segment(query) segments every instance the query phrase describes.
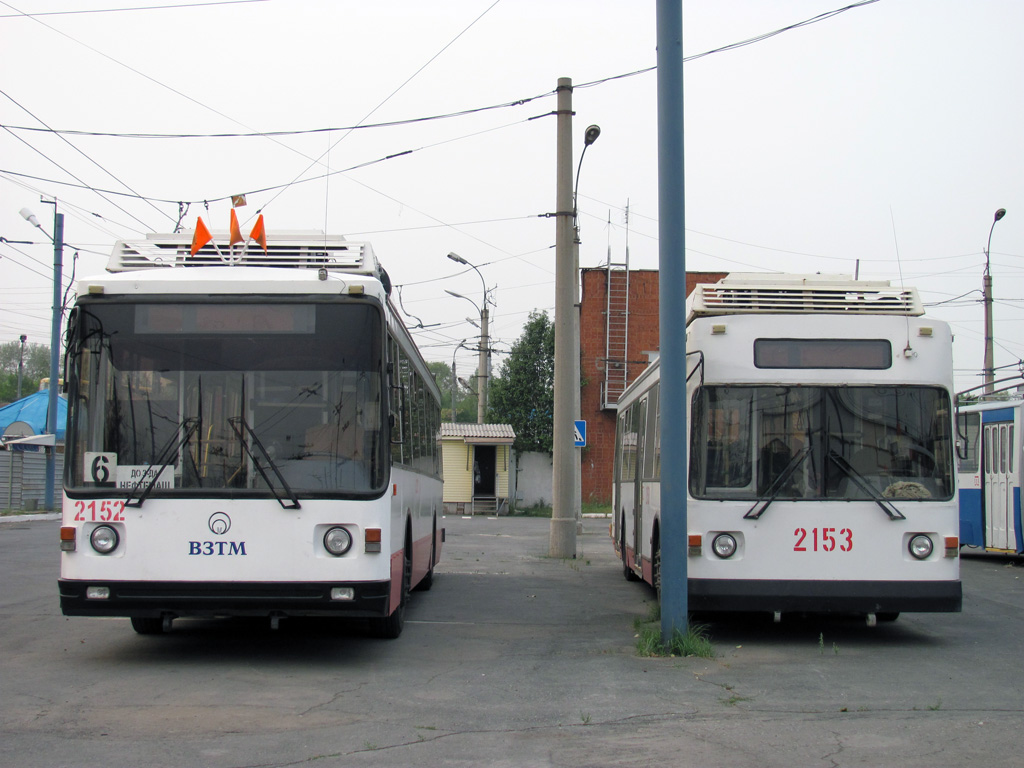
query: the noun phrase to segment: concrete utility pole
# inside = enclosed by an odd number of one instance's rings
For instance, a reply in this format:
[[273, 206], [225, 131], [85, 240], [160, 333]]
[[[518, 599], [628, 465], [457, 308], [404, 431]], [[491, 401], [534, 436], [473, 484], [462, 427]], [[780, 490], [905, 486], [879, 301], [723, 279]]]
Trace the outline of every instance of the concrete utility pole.
[[559, 78], [557, 86], [555, 253], [555, 334], [552, 513], [549, 546], [549, 556], [561, 558], [574, 558], [576, 554], [574, 419], [573, 374], [575, 296], [572, 195], [572, 82], [570, 78]]
[[994, 374], [993, 325], [993, 315], [992, 308], [993, 304], [992, 283], [989, 254], [992, 236], [995, 224], [1005, 216], [1007, 210], [1000, 208], [994, 213], [994, 220], [991, 226], [985, 253], [985, 267], [983, 279], [984, 317], [985, 326], [984, 393], [991, 394], [993, 390]]
[[682, 0], [657, 0], [657, 48], [659, 235], [659, 306], [661, 377], [661, 424], [670, 426], [662, 430], [662, 465], [660, 549], [660, 592], [662, 641], [670, 642], [675, 632], [685, 633], [688, 629], [687, 523], [686, 474], [687, 458], [685, 301], [686, 293], [684, 176], [682, 12]]

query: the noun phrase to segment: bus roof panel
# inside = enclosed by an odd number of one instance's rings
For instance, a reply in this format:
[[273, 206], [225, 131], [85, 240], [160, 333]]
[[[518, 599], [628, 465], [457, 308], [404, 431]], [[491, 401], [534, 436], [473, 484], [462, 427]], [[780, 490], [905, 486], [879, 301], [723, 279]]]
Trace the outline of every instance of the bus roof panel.
[[191, 256], [192, 232], [168, 234], [148, 234], [145, 239], [117, 241], [107, 265], [107, 272], [122, 272], [158, 268], [177, 268], [247, 266], [325, 270], [379, 276], [380, 268], [370, 243], [350, 241], [341, 236], [327, 236], [321, 233], [309, 232], [278, 233], [267, 237], [267, 252], [256, 242], [242, 243], [230, 248], [228, 232], [215, 232], [211, 242], [203, 246], [195, 255]]
[[698, 284], [687, 302], [687, 325], [697, 317], [736, 314], [842, 314], [849, 313], [918, 316], [924, 315], [924, 307], [915, 288], [892, 287], [888, 281], [859, 281], [845, 275], [734, 274], [714, 284]]

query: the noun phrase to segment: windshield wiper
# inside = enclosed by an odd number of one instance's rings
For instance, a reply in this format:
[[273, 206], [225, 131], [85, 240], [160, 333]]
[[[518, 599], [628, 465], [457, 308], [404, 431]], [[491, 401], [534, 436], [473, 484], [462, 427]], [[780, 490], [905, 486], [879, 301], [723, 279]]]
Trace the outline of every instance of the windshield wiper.
[[834, 450], [830, 450], [828, 456], [847, 476], [862, 491], [883, 510], [891, 520], [906, 520], [905, 516], [897, 509], [893, 503], [884, 497], [880, 496], [874, 486], [842, 456]]
[[[297, 509], [301, 508], [298, 498], [285, 480], [276, 464], [253, 430], [241, 415], [228, 418], [229, 423], [238, 436], [245, 452], [249, 455], [255, 467], [282, 507], [286, 509]], [[244, 428], [251, 438], [253, 443], [259, 450], [276, 476], [291, 502], [287, 504], [271, 481], [259, 460], [247, 442], [240, 426]]]
[[791, 459], [789, 463], [773, 482], [768, 491], [768, 495], [763, 499], [758, 499], [743, 517], [747, 519], [759, 519], [771, 503], [779, 497], [787, 482], [811, 452], [811, 448], [808, 446]]
[[[191, 437], [199, 428], [200, 420], [195, 417], [186, 417], [177, 426], [174, 433], [162, 450], [154, 464], [157, 468], [156, 473], [149, 477], [145, 476], [135, 483], [125, 501], [125, 507], [140, 507], [154, 488], [170, 457], [189, 441]], [[146, 485], [137, 499], [133, 498], [142, 485]]]

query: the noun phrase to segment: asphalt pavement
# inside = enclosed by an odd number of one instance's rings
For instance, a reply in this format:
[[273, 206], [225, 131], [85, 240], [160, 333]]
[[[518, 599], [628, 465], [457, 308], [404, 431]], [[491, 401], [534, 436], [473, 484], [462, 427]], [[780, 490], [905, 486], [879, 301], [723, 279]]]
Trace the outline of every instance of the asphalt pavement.
[[263, 622], [181, 620], [167, 636], [136, 636], [125, 619], [63, 618], [56, 601], [57, 521], [34, 517], [0, 525], [0, 607], [3, 674], [0, 678], [0, 766], [346, 766], [786, 766], [1018, 766], [1024, 701], [1018, 681], [1024, 649], [1024, 567], [1015, 559], [965, 556], [963, 614], [906, 614], [893, 623], [868, 628], [862, 620], [844, 617], [791, 619], [777, 625], [757, 615], [705, 620], [715, 658], [639, 656], [634, 624], [651, 616], [653, 595], [645, 585], [624, 580], [603, 519], [585, 519], [575, 560], [548, 558], [549, 520], [531, 518], [445, 517], [446, 539], [432, 590], [414, 593], [399, 640], [372, 640], [357, 624], [286, 620], [276, 632]]

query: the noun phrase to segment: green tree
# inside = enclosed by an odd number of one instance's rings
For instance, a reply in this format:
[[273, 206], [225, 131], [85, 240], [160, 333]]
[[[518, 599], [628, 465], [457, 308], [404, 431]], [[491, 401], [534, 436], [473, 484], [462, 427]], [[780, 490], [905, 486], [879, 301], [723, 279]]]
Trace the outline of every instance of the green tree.
[[514, 449], [519, 454], [532, 451], [551, 452], [553, 439], [554, 326], [546, 313], [534, 311], [530, 313], [522, 334], [513, 345], [510, 353], [501, 366], [499, 376], [493, 380], [489, 394], [489, 423], [510, 423], [516, 434]]
[[428, 362], [428, 366], [441, 392], [442, 420], [450, 422], [472, 423], [476, 421], [477, 409], [475, 392], [468, 389], [460, 382], [455, 382], [455, 412], [452, 411], [452, 374], [451, 367], [443, 362]]
[[[22, 398], [38, 390], [40, 379], [49, 377], [49, 346], [40, 344], [26, 344], [24, 350], [22, 384]], [[0, 343], [0, 403], [12, 402], [17, 399], [17, 385], [19, 361], [22, 354], [22, 346], [19, 341]]]

